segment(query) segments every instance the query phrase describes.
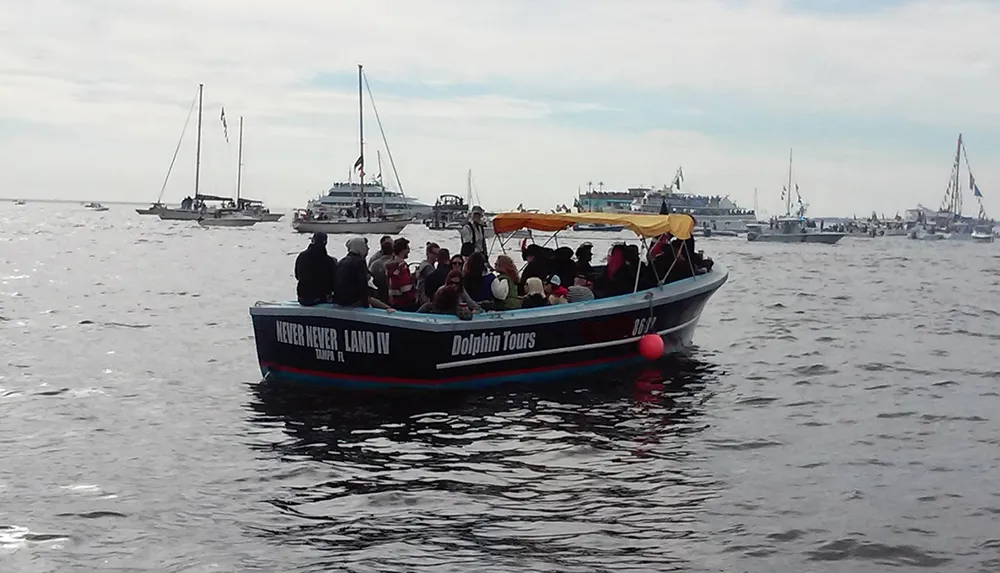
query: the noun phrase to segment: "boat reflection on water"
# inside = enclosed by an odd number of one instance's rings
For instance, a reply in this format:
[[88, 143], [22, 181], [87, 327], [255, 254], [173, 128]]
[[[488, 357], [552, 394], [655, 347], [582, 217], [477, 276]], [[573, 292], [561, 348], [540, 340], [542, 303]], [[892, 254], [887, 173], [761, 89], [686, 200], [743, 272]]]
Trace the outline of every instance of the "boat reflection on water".
[[[519, 428], [527, 434], [540, 431], [567, 431], [569, 440], [580, 434], [596, 433], [604, 440], [634, 440], [648, 422], [658, 426], [657, 438], [701, 429], [694, 424], [711, 392], [705, 386], [718, 376], [717, 366], [699, 360], [695, 349], [648, 364], [631, 366], [603, 376], [582, 376], [547, 385], [509, 385], [500, 390], [429, 394], [417, 391], [398, 390], [376, 393], [362, 391], [335, 394], [306, 386], [291, 386], [267, 380], [254, 384], [254, 399], [247, 405], [253, 412], [250, 422], [273, 428], [276, 422], [296, 441], [267, 446], [291, 455], [306, 455], [322, 461], [335, 461], [345, 456], [356, 460], [357, 446], [374, 435], [397, 442], [402, 448], [405, 442], [473, 443], [481, 439], [518, 439], [509, 433]], [[370, 462], [377, 463], [378, 452], [372, 449]]]
[[724, 485], [710, 470], [698, 445], [718, 368], [698, 359], [695, 354], [668, 357], [660, 361], [617, 370], [598, 378], [578, 378], [548, 385], [514, 386], [463, 393], [396, 392], [385, 394], [324, 392], [268, 382], [256, 383], [248, 410], [261, 481], [272, 491], [262, 500], [269, 506], [246, 531], [274, 547], [293, 548], [317, 570], [369, 570], [374, 562], [384, 570], [437, 569], [459, 563], [505, 563], [490, 571], [603, 571], [607, 563], [634, 570], [699, 570], [690, 550], [694, 542], [708, 542], [703, 522], [707, 501], [719, 496]]

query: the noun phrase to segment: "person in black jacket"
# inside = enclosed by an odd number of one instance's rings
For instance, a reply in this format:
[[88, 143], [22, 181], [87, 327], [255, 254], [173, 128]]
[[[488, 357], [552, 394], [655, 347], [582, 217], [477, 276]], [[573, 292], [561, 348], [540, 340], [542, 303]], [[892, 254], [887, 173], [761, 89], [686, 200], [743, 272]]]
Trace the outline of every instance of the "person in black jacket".
[[372, 307], [384, 309], [391, 313], [395, 310], [372, 296], [374, 288], [371, 282], [371, 278], [365, 258], [369, 250], [367, 240], [363, 237], [354, 237], [347, 242], [348, 255], [337, 264], [334, 283], [334, 294], [333, 301], [336, 305], [351, 307]]
[[312, 306], [318, 304], [331, 302], [334, 290], [337, 261], [327, 253], [327, 233], [315, 233], [312, 237], [310, 245], [297, 256], [294, 269], [295, 278], [298, 280], [296, 289], [298, 302], [304, 306]]

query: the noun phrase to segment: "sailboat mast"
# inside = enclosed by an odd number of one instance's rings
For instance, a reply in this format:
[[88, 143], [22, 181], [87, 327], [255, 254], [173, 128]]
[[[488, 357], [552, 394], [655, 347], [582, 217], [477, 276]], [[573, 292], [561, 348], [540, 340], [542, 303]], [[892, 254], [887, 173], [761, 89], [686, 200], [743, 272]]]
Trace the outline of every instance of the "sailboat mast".
[[195, 186], [195, 196], [199, 196], [200, 182], [200, 170], [201, 154], [202, 132], [203, 97], [203, 84], [199, 84], [198, 107], [197, 137], [196, 152], [196, 163]]
[[378, 184], [381, 189], [382, 201], [382, 205], [383, 215], [385, 214], [386, 208], [386, 194], [384, 184], [382, 178], [382, 174], [381, 159], [380, 150], [377, 150]]
[[360, 152], [359, 156], [360, 166], [360, 182], [363, 200], [366, 204], [366, 191], [364, 185], [364, 160], [363, 115], [363, 93], [362, 89], [363, 77], [363, 68], [361, 64], [358, 64], [358, 82], [359, 104], [359, 144]]
[[241, 186], [242, 164], [242, 150], [243, 128], [243, 116], [240, 116], [239, 127], [238, 157], [238, 164], [237, 187], [236, 193], [237, 207], [240, 207]]
[[472, 173], [470, 168], [467, 172], [467, 207], [470, 212], [473, 206], [472, 183]]
[[789, 161], [788, 180], [786, 194], [786, 216], [791, 216], [791, 203], [792, 181], [792, 171], [793, 153], [793, 149], [790, 147]]
[[958, 139], [955, 160], [955, 172], [953, 184], [952, 212], [955, 218], [960, 217], [962, 208], [961, 201], [960, 166], [961, 164], [962, 138], [961, 132]]

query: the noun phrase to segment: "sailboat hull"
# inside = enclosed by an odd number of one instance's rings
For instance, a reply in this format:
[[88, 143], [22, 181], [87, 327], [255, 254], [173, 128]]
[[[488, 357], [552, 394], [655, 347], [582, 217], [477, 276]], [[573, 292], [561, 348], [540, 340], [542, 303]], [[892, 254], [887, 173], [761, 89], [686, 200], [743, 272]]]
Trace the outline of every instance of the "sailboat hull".
[[204, 215], [199, 211], [169, 208], [163, 208], [156, 213], [160, 218], [162, 220], [197, 220]]
[[834, 244], [845, 236], [845, 234], [832, 232], [800, 233], [781, 234], [777, 233], [763, 233], [749, 232], [746, 239], [751, 242], [803, 243]]
[[259, 222], [258, 219], [241, 217], [223, 217], [219, 218], [214, 218], [202, 219], [198, 221], [199, 225], [203, 227], [250, 227]]
[[373, 221], [357, 220], [299, 220], [292, 222], [293, 229], [300, 233], [315, 233], [320, 232], [330, 234], [354, 234], [358, 235], [373, 234], [383, 234], [394, 235], [400, 232], [413, 221], [412, 219], [400, 220], [377, 220]]

